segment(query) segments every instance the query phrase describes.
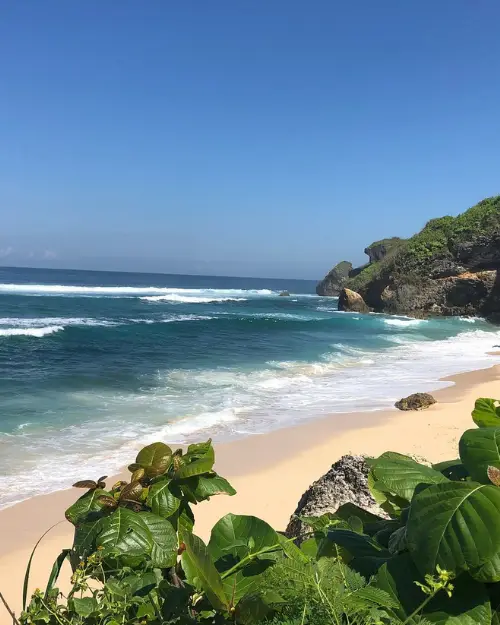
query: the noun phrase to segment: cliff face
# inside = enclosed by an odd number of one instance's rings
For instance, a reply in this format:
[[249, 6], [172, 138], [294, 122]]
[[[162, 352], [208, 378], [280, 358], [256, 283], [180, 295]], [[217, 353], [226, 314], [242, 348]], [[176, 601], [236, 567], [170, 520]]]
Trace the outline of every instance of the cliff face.
[[342, 261], [335, 266], [316, 287], [316, 294], [324, 296], [338, 296], [350, 274], [353, 268], [351, 263], [346, 261]]
[[364, 253], [368, 255], [371, 263], [378, 262], [384, 259], [387, 255], [390, 252], [400, 245], [404, 240], [397, 237], [393, 237], [379, 241], [373, 243], [364, 250]]
[[399, 244], [393, 253], [387, 254], [380, 260], [373, 262], [356, 275], [347, 280], [345, 286], [361, 294], [368, 305], [377, 311], [418, 316], [437, 315], [480, 315], [492, 318], [500, 316], [500, 275], [496, 275], [500, 267], [500, 195], [483, 201], [457, 217], [446, 217], [432, 220], [415, 236]]

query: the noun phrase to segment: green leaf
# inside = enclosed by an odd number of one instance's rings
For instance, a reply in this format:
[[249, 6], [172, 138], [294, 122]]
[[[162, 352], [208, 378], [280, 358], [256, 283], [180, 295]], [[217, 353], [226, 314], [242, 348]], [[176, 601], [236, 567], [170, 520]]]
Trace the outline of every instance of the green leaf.
[[498, 400], [486, 398], [478, 398], [475, 403], [475, 407], [472, 413], [473, 420], [480, 428], [487, 427], [496, 427], [500, 426], [500, 409], [498, 405]]
[[96, 489], [87, 492], [82, 496], [71, 506], [66, 510], [65, 515], [68, 521], [75, 525], [92, 519], [86, 517], [98, 517], [104, 505], [98, 500], [102, 496], [106, 496], [111, 497], [110, 493], [102, 489]]
[[406, 531], [406, 527], [401, 527], [392, 533], [389, 539], [388, 543], [388, 547], [391, 554], [396, 554], [406, 550], [407, 546]]
[[215, 461], [215, 453], [210, 440], [208, 442], [195, 445], [190, 445], [187, 452], [183, 457], [184, 464], [179, 467], [175, 474], [175, 479], [183, 479], [211, 472]]
[[210, 540], [208, 544], [208, 549], [214, 561], [228, 554], [242, 558], [251, 553], [256, 553], [266, 548], [279, 544], [279, 539], [275, 530], [264, 521], [256, 517], [252, 516], [228, 514], [219, 520], [212, 529]]
[[268, 604], [264, 601], [262, 597], [257, 595], [250, 595], [239, 602], [236, 612], [236, 623], [243, 625], [259, 625], [265, 622], [267, 616], [271, 610]]
[[493, 557], [496, 552], [500, 550], [500, 525], [497, 518], [500, 513], [500, 489], [493, 486], [459, 482], [450, 482], [430, 486], [414, 496], [411, 506], [407, 526], [407, 535], [408, 547], [417, 566], [422, 573], [434, 573], [437, 565], [457, 575], [462, 571], [480, 566]]
[[229, 611], [230, 603], [225, 593], [223, 583], [220, 575], [214, 565], [206, 546], [200, 538], [190, 533], [183, 533], [182, 538], [186, 548], [182, 555], [181, 563], [188, 583], [203, 590], [213, 607], [217, 610]]
[[[228, 514], [224, 517], [213, 527], [208, 549], [222, 576], [226, 595], [231, 598], [231, 604], [236, 606], [240, 599], [253, 593], [256, 589], [262, 573], [273, 564], [281, 550], [280, 538], [273, 528], [260, 519], [250, 516]], [[243, 562], [240, 567], [236, 566], [251, 554], [255, 554], [253, 558]]]
[[350, 517], [354, 516], [359, 518], [364, 525], [376, 523], [384, 519], [352, 503], [349, 502], [339, 507], [335, 513], [335, 517], [348, 521]]
[[96, 542], [97, 546], [102, 546], [105, 554], [111, 554], [133, 556], [149, 555], [154, 566], [165, 568], [174, 564], [176, 559], [177, 545], [176, 532], [168, 521], [148, 512], [135, 513], [125, 508], [118, 508], [115, 512], [103, 521]]
[[393, 452], [387, 452], [378, 458], [372, 466], [372, 470], [376, 480], [375, 486], [379, 490], [391, 493], [409, 502], [413, 496], [416, 486], [420, 484], [434, 484], [448, 481], [443, 474], [437, 471], [432, 468], [418, 463], [409, 457]]
[[455, 481], [462, 481], [466, 479], [469, 475], [466, 468], [462, 463], [460, 459], [455, 459], [438, 463], [433, 465], [432, 468], [442, 473], [446, 477], [450, 480]]
[[492, 583], [500, 581], [500, 553], [496, 553], [493, 557], [484, 564], [478, 568], [470, 571], [471, 576], [478, 581], [485, 583]]
[[45, 600], [47, 600], [50, 592], [53, 588], [57, 580], [63, 563], [66, 558], [68, 558], [71, 552], [71, 549], [63, 549], [54, 562], [49, 578], [46, 589], [45, 594]]
[[316, 532], [322, 532], [324, 533], [330, 529], [340, 526], [346, 528], [348, 527], [347, 519], [343, 520], [335, 514], [327, 512], [317, 517], [311, 517], [299, 515], [297, 517], [300, 521]]
[[174, 566], [177, 560], [178, 542], [176, 533], [170, 522], [150, 512], [142, 512], [138, 515], [141, 521], [148, 530], [151, 544], [151, 560], [154, 567], [163, 568]]
[[[484, 586], [476, 582], [466, 575], [462, 575], [454, 581], [455, 588], [450, 599], [444, 592], [440, 592], [426, 607], [423, 615], [426, 621], [440, 625], [490, 625], [491, 617], [491, 610]], [[390, 594], [400, 605], [393, 610], [400, 620], [413, 624], [419, 622], [417, 618], [406, 621], [419, 607], [427, 597], [414, 582], [424, 583], [409, 554], [405, 553], [393, 558], [381, 567], [377, 575], [375, 584]]]
[[97, 600], [93, 597], [85, 597], [83, 598], [74, 598], [72, 599], [75, 611], [79, 616], [88, 617], [94, 612], [98, 610], [98, 605]]
[[277, 534], [279, 543], [285, 554], [289, 559], [299, 560], [301, 562], [308, 562], [309, 558], [305, 554], [292, 540], [281, 534]]
[[388, 551], [380, 546], [378, 543], [368, 536], [359, 534], [350, 530], [339, 529], [335, 529], [328, 532], [327, 539], [332, 542], [344, 548], [350, 553], [352, 557], [387, 557], [390, 555]]
[[170, 479], [162, 479], [151, 486], [148, 493], [147, 502], [153, 513], [162, 517], [167, 518], [176, 512], [180, 504], [180, 499], [179, 499], [173, 495], [169, 487], [170, 483]]
[[466, 430], [462, 436], [459, 443], [459, 450], [462, 461], [474, 481], [489, 484], [488, 469], [489, 465], [500, 469], [500, 427], [483, 428]]
[[163, 474], [167, 470], [172, 458], [172, 451], [169, 446], [161, 442], [157, 442], [147, 446], [141, 450], [137, 456], [135, 465], [131, 465], [136, 471], [140, 466], [144, 469], [148, 477], [156, 477]]
[[85, 558], [96, 550], [96, 545], [95, 540], [101, 528], [104, 518], [100, 518], [77, 525], [76, 527], [74, 536], [73, 547], [71, 554], [71, 564], [74, 571], [79, 564], [82, 558]]
[[225, 494], [232, 496], [236, 494], [236, 491], [226, 479], [214, 473], [213, 475], [209, 476], [200, 475], [197, 479], [197, 484], [193, 491], [195, 497], [198, 502], [205, 500], [214, 495]]

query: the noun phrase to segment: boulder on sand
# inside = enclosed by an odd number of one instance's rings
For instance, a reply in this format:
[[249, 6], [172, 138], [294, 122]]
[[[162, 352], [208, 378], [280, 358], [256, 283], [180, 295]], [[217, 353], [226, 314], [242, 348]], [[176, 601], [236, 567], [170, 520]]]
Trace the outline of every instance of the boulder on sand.
[[307, 527], [297, 516], [318, 517], [326, 513], [335, 513], [339, 507], [347, 503], [352, 503], [368, 511], [381, 516], [385, 516], [384, 512], [380, 509], [370, 494], [367, 481], [369, 468], [365, 460], [362, 456], [345, 455], [333, 465], [328, 472], [312, 484], [302, 496], [293, 515], [290, 520], [285, 532], [288, 537], [300, 539], [301, 534], [308, 531]]
[[343, 288], [340, 294], [338, 304], [338, 310], [342, 311], [346, 311], [362, 313], [368, 313], [370, 310], [363, 298], [360, 294], [347, 288]]
[[431, 395], [427, 393], [416, 393], [402, 399], [395, 403], [395, 407], [399, 409], [404, 411], [415, 410], [422, 410], [427, 408], [436, 402], [435, 398]]

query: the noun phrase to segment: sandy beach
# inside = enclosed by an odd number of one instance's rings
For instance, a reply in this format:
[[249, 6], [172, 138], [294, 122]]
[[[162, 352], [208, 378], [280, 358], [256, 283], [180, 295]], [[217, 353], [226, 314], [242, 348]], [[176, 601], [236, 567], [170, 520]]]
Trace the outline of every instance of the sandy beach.
[[[376, 455], [388, 450], [424, 457], [434, 462], [458, 456], [457, 445], [462, 432], [473, 425], [470, 415], [477, 397], [500, 397], [500, 364], [494, 364], [490, 368], [462, 374], [446, 379], [455, 382], [451, 387], [432, 393], [439, 402], [424, 412], [401, 412], [395, 409], [368, 413], [353, 413], [312, 420], [306, 424], [261, 435], [254, 435], [238, 441], [216, 445], [216, 470], [230, 480], [238, 493], [233, 497], [215, 497], [195, 508], [197, 534], [206, 539], [214, 522], [228, 512], [258, 515], [278, 529], [285, 527], [302, 493], [342, 455], [350, 453]], [[80, 494], [74, 489], [30, 499], [0, 512], [0, 590], [15, 612], [20, 613], [24, 571], [31, 551], [38, 538], [52, 525], [57, 524], [42, 541], [34, 558], [29, 591], [45, 585], [53, 562], [62, 548], [72, 546], [72, 526], [64, 520], [64, 511]], [[0, 604], [0, 625], [13, 622], [6, 611]], [[498, 354], [492, 354], [492, 364], [498, 361]], [[124, 457], [124, 463], [133, 460]]]

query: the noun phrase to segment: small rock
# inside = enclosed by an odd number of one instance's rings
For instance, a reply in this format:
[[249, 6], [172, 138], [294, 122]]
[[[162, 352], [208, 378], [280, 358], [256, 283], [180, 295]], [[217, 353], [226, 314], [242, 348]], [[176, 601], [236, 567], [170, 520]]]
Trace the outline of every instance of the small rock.
[[427, 408], [431, 405], [436, 403], [435, 398], [431, 395], [427, 393], [416, 393], [402, 399], [395, 403], [395, 407], [399, 409], [404, 411], [415, 410], [422, 410]]
[[332, 465], [328, 472], [312, 484], [302, 496], [293, 515], [290, 520], [285, 532], [288, 537], [298, 537], [308, 529], [296, 515], [318, 517], [326, 513], [335, 513], [340, 506], [349, 502], [380, 516], [386, 516], [373, 499], [369, 491], [367, 481], [369, 469], [365, 459], [361, 456], [346, 455]]
[[363, 298], [360, 294], [347, 288], [343, 288], [340, 294], [338, 304], [338, 310], [342, 311], [346, 311], [362, 313], [368, 313], [370, 310]]
[[280, 291], [279, 296], [283, 297], [284, 296], [290, 296], [290, 292], [285, 290], [281, 292]]

